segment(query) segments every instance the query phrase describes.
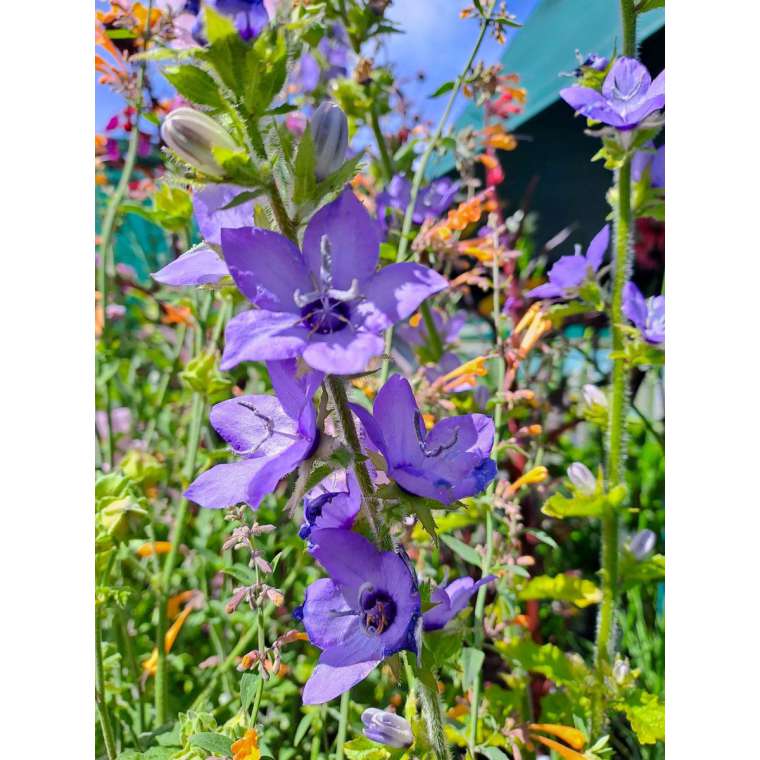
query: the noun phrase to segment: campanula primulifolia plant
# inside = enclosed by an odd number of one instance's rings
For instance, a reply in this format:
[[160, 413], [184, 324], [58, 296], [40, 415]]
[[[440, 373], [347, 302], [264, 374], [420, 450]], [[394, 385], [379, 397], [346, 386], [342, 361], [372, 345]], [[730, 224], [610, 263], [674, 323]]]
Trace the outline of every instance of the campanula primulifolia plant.
[[[623, 0], [622, 48], [579, 55], [573, 86], [557, 90], [601, 142], [597, 155], [611, 171], [610, 215], [554, 248], [537, 240], [567, 240], [514, 196], [509, 161], [523, 138], [509, 127], [531, 96], [516, 75], [479, 58], [487, 34], [502, 42], [520, 22], [495, 0], [460, 8], [462, 30], [473, 34], [457, 77], [429, 89], [446, 103], [436, 124], [421, 116], [395, 63], [377, 52], [399, 28], [389, 0], [209, 0], [205, 2], [117, 3], [97, 16], [101, 79], [129, 101], [96, 144], [100, 214], [97, 265], [96, 699], [99, 755], [110, 760], [312, 758], [531, 758], [550, 751], [563, 758], [607, 758], [623, 747], [634, 757], [662, 757], [662, 422], [658, 407], [665, 339], [663, 286], [634, 260], [636, 222], [664, 220], [664, 73], [649, 72], [635, 57], [635, 23], [644, 6]], [[482, 126], [451, 126], [459, 96], [482, 114]], [[152, 78], [165, 79], [177, 95], [159, 102]], [[448, 158], [457, 171], [436, 177], [435, 156]]]

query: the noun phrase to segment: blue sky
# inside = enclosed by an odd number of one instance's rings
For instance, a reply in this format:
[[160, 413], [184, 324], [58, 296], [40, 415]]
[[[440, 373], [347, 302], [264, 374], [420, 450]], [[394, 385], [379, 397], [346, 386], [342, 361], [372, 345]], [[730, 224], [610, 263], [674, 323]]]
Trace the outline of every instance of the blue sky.
[[[465, 63], [478, 32], [477, 20], [461, 20], [458, 13], [467, 4], [465, 0], [395, 0], [388, 12], [389, 17], [401, 24], [406, 34], [391, 35], [381, 56], [394, 64], [399, 78], [407, 81], [404, 89], [417, 103], [426, 118], [433, 120], [439, 116], [445, 106], [446, 97], [428, 101], [427, 96], [442, 83], [455, 77]], [[96, 130], [101, 132], [109, 118], [123, 106], [123, 99], [108, 88], [96, 83]], [[489, 34], [481, 49], [480, 58], [487, 63], [497, 62], [505, 50]], [[509, 9], [522, 23], [540, 0], [511, 0]], [[421, 84], [416, 81], [416, 75], [421, 69], [427, 74], [427, 80]], [[154, 80], [160, 93], [164, 81], [159, 75]], [[507, 44], [519, 30], [509, 30]], [[107, 7], [107, 3], [97, 0], [96, 7]], [[455, 116], [463, 104], [461, 99], [454, 111]]]

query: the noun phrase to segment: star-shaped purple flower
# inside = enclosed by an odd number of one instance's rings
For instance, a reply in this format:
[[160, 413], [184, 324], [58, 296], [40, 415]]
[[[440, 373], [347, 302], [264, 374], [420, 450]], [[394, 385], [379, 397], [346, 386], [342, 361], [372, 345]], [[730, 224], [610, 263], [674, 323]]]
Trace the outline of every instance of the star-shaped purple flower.
[[605, 225], [591, 241], [585, 256], [580, 254], [580, 246], [576, 245], [575, 255], [561, 257], [552, 267], [547, 275], [550, 281], [529, 291], [524, 295], [530, 298], [569, 298], [574, 296], [581, 285], [588, 279], [592, 278], [600, 267], [609, 243], [609, 225]]
[[403, 649], [417, 653], [420, 630], [420, 598], [415, 575], [406, 561], [396, 553], [379, 551], [365, 538], [354, 532], [338, 528], [325, 528], [312, 531], [310, 539], [310, 551], [331, 577], [315, 581], [307, 588], [303, 606], [294, 612], [294, 616], [302, 620], [311, 643], [323, 650], [318, 662], [304, 688], [303, 704], [320, 704], [335, 698], [362, 680], [386, 657]]
[[445, 625], [467, 606], [471, 597], [475, 594], [480, 587], [496, 579], [495, 575], [489, 575], [476, 582], [470, 577], [461, 577], [444, 587], [438, 587], [431, 593], [431, 602], [436, 603], [433, 607], [423, 614], [423, 627], [425, 631], [429, 631], [442, 629]]
[[253, 201], [250, 200], [227, 209], [223, 208], [245, 189], [238, 186], [225, 184], [211, 184], [195, 192], [193, 196], [194, 217], [205, 244], [198, 246], [183, 254], [151, 276], [158, 282], [173, 287], [194, 286], [216, 283], [229, 274], [229, 270], [224, 260], [212, 247], [221, 245], [221, 228], [226, 227], [232, 228], [250, 226], [253, 220]]
[[230, 399], [215, 405], [210, 412], [210, 423], [241, 459], [232, 463], [218, 464], [196, 478], [185, 493], [186, 498], [206, 508], [224, 508], [243, 502], [256, 509], [265, 495], [273, 492], [280, 480], [287, 475], [302, 461], [310, 456], [318, 441], [315, 410], [312, 397], [323, 377], [322, 373], [311, 371], [301, 377], [297, 375], [296, 359], [269, 363], [267, 367], [276, 395], [247, 395]]
[[604, 80], [601, 92], [591, 88], [577, 85], [560, 90], [560, 96], [580, 114], [621, 130], [633, 129], [652, 113], [663, 108], [665, 104], [665, 71], [661, 72], [653, 82], [647, 68], [633, 58], [619, 57], [615, 61]]
[[481, 493], [496, 474], [496, 466], [490, 456], [494, 438], [494, 424], [490, 417], [480, 414], [473, 414], [449, 417], [440, 421], [427, 432], [409, 382], [399, 375], [393, 375], [378, 393], [375, 400], [372, 415], [358, 405], [351, 405], [367, 433], [369, 440], [385, 457], [388, 467], [388, 476], [404, 489], [414, 494], [448, 504], [459, 499]]
[[299, 531], [300, 538], [307, 539], [313, 530], [324, 528], [339, 528], [350, 529], [361, 507], [361, 495], [354, 471], [341, 469], [334, 472], [305, 494], [304, 500], [304, 522]]
[[622, 309], [624, 314], [640, 331], [645, 341], [653, 345], [663, 345], [665, 338], [665, 299], [663, 295], [655, 296], [645, 299], [636, 285], [629, 281], [624, 287]]
[[227, 370], [244, 361], [278, 360], [300, 356], [313, 368], [334, 374], [348, 374], [363, 371], [369, 360], [384, 351], [383, 331], [413, 313], [425, 298], [447, 287], [447, 280], [427, 267], [409, 262], [392, 264], [377, 272], [379, 242], [377, 229], [364, 207], [347, 187], [336, 200], [326, 205], [313, 216], [305, 231], [302, 252], [290, 240], [272, 231], [256, 228], [222, 229], [222, 251], [239, 289], [260, 309], [247, 311], [234, 317], [227, 326], [221, 368]]

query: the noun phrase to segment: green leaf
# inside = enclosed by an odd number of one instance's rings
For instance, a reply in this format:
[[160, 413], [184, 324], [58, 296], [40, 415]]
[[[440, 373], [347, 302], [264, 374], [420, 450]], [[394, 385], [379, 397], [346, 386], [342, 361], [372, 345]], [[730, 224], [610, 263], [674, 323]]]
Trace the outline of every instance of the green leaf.
[[465, 691], [473, 686], [477, 677], [481, 670], [486, 656], [482, 650], [469, 647], [464, 647], [461, 652], [461, 661], [464, 671], [462, 687]]
[[436, 546], [439, 547], [439, 540], [437, 532], [436, 523], [430, 507], [424, 499], [414, 499], [409, 502], [410, 505], [423, 527], [433, 540]]
[[307, 479], [304, 489], [305, 491], [309, 491], [316, 486], [333, 472], [335, 468], [330, 466], [329, 464], [322, 464], [312, 470]]
[[291, 112], [297, 110], [298, 107], [292, 104], [284, 103], [263, 113], [262, 115], [265, 116], [283, 115]]
[[643, 583], [659, 581], [665, 579], [665, 556], [658, 554], [653, 556], [643, 561], [638, 561], [629, 552], [624, 558], [621, 564], [620, 571], [620, 583], [623, 591], [627, 591]]
[[232, 577], [240, 583], [246, 586], [253, 585], [256, 580], [254, 571], [246, 565], [238, 564], [232, 566], [223, 568], [222, 572]]
[[331, 195], [340, 191], [356, 175], [359, 170], [359, 165], [364, 157], [363, 151], [346, 161], [341, 167], [318, 184], [313, 192], [312, 199], [314, 203], [319, 203], [324, 199]]
[[503, 751], [496, 747], [490, 746], [492, 747], [481, 747], [477, 748], [477, 753], [486, 756], [490, 760], [509, 760], [509, 756], [504, 753]]
[[247, 712], [253, 701], [258, 683], [260, 677], [256, 674], [248, 672], [243, 674], [240, 684], [240, 698], [243, 711]]
[[116, 29], [107, 29], [106, 34], [111, 40], [136, 39], [136, 35], [130, 30], [122, 28]]
[[350, 760], [388, 760], [391, 756], [390, 752], [381, 745], [374, 742], [363, 736], [360, 736], [344, 744], [344, 748], [345, 756]]
[[423, 644], [429, 656], [432, 666], [437, 669], [443, 667], [445, 663], [461, 651], [462, 637], [461, 631], [441, 629], [441, 630], [426, 633], [423, 638]]
[[660, 8], [665, 7], [665, 0], [640, 0], [635, 9], [638, 14], [643, 13]]
[[310, 126], [307, 126], [299, 143], [295, 158], [294, 168], [295, 180], [293, 195], [294, 202], [299, 205], [304, 202], [312, 196], [317, 185], [315, 171], [316, 164], [313, 137]]
[[591, 604], [598, 603], [601, 599], [601, 591], [593, 582], [570, 575], [548, 576], [544, 575], [535, 577], [520, 591], [519, 596], [521, 600], [548, 599], [563, 601], [572, 603], [579, 607], [585, 607]]
[[433, 99], [438, 97], [452, 90], [456, 83], [452, 80], [444, 83], [439, 87], [430, 95], [428, 97], [429, 99]]
[[164, 77], [173, 85], [180, 95], [197, 104], [219, 108], [223, 107], [223, 99], [213, 78], [205, 71], [197, 66], [189, 65], [179, 65], [181, 66], [168, 67], [163, 70]]
[[483, 559], [475, 549], [451, 535], [441, 535], [440, 540], [444, 542], [447, 546], [465, 561], [478, 567], [482, 567]]
[[210, 45], [229, 37], [240, 37], [232, 19], [219, 13], [212, 8], [208, 7], [204, 7], [205, 31], [205, 35]]
[[525, 532], [533, 536], [543, 543], [546, 544], [555, 549], [560, 549], [556, 541], [544, 531], [536, 529], [526, 529]]
[[635, 689], [627, 695], [623, 701], [615, 705], [616, 709], [624, 713], [629, 721], [633, 730], [641, 744], [653, 744], [658, 741], [663, 741], [665, 737], [665, 707], [656, 696], [640, 689]]
[[558, 685], [571, 685], [583, 680], [588, 673], [588, 669], [582, 661], [573, 661], [557, 647], [552, 644], [539, 645], [528, 639], [519, 638], [511, 641], [496, 641], [496, 648], [509, 660], [516, 663], [526, 671], [544, 675]]
[[216, 755], [227, 756], [231, 755], [232, 740], [228, 737], [223, 735], [209, 732], [202, 732], [191, 737], [189, 742], [191, 746], [196, 747]]
[[248, 187], [256, 187], [261, 186], [261, 177], [256, 167], [247, 152], [243, 149], [229, 149], [216, 146], [212, 148], [213, 156], [223, 169], [227, 180], [235, 184]]
[[565, 496], [560, 493], [555, 493], [543, 504], [541, 511], [548, 516], [560, 519], [571, 517], [599, 517], [603, 513], [605, 505], [605, 499], [603, 495], [588, 495], [577, 493], [570, 497]]
[[298, 725], [293, 740], [293, 746], [297, 747], [300, 743], [306, 734], [315, 718], [319, 716], [316, 710], [311, 710], [303, 716]]
[[238, 194], [225, 205], [218, 210], [227, 210], [238, 206], [255, 199], [260, 196], [260, 193], [255, 191], [246, 191]]

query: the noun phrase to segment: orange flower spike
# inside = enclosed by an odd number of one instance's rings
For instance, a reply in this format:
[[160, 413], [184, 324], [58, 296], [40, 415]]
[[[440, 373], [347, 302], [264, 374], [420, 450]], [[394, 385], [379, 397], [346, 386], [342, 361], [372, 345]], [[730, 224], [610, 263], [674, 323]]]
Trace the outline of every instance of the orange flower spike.
[[529, 727], [532, 731], [539, 731], [556, 736], [576, 750], [582, 750], [586, 742], [586, 738], [582, 732], [576, 728], [557, 724], [530, 724]]
[[586, 756], [578, 752], [563, 745], [558, 742], [539, 735], [531, 735], [531, 738], [538, 741], [548, 747], [554, 750], [564, 760], [586, 760]]
[[[192, 610], [192, 605], [188, 603], [165, 634], [164, 645], [165, 652], [168, 654], [171, 650], [181, 629]], [[154, 648], [149, 658], [142, 662], [142, 667], [145, 675], [152, 676], [156, 675], [158, 663], [158, 649]]]
[[175, 619], [179, 613], [181, 605], [182, 605], [189, 601], [195, 596], [196, 592], [192, 590], [186, 590], [169, 598], [167, 602], [167, 617], [171, 620]]
[[481, 356], [466, 362], [437, 380], [436, 383], [442, 385], [462, 376], [467, 375], [485, 376], [487, 373], [485, 362], [487, 357]]
[[537, 312], [540, 310], [541, 306], [539, 302], [535, 302], [523, 316], [514, 329], [514, 333], [517, 334], [527, 327], [533, 320]]
[[156, 542], [147, 542], [138, 547], [136, 550], [137, 555], [143, 558], [152, 556], [154, 554], [165, 554], [169, 552], [171, 548], [171, 543], [166, 541], [158, 541]]
[[231, 746], [231, 751], [233, 756], [233, 760], [260, 760], [261, 754], [258, 744], [258, 737], [255, 729], [249, 728], [241, 739], [234, 742]]

